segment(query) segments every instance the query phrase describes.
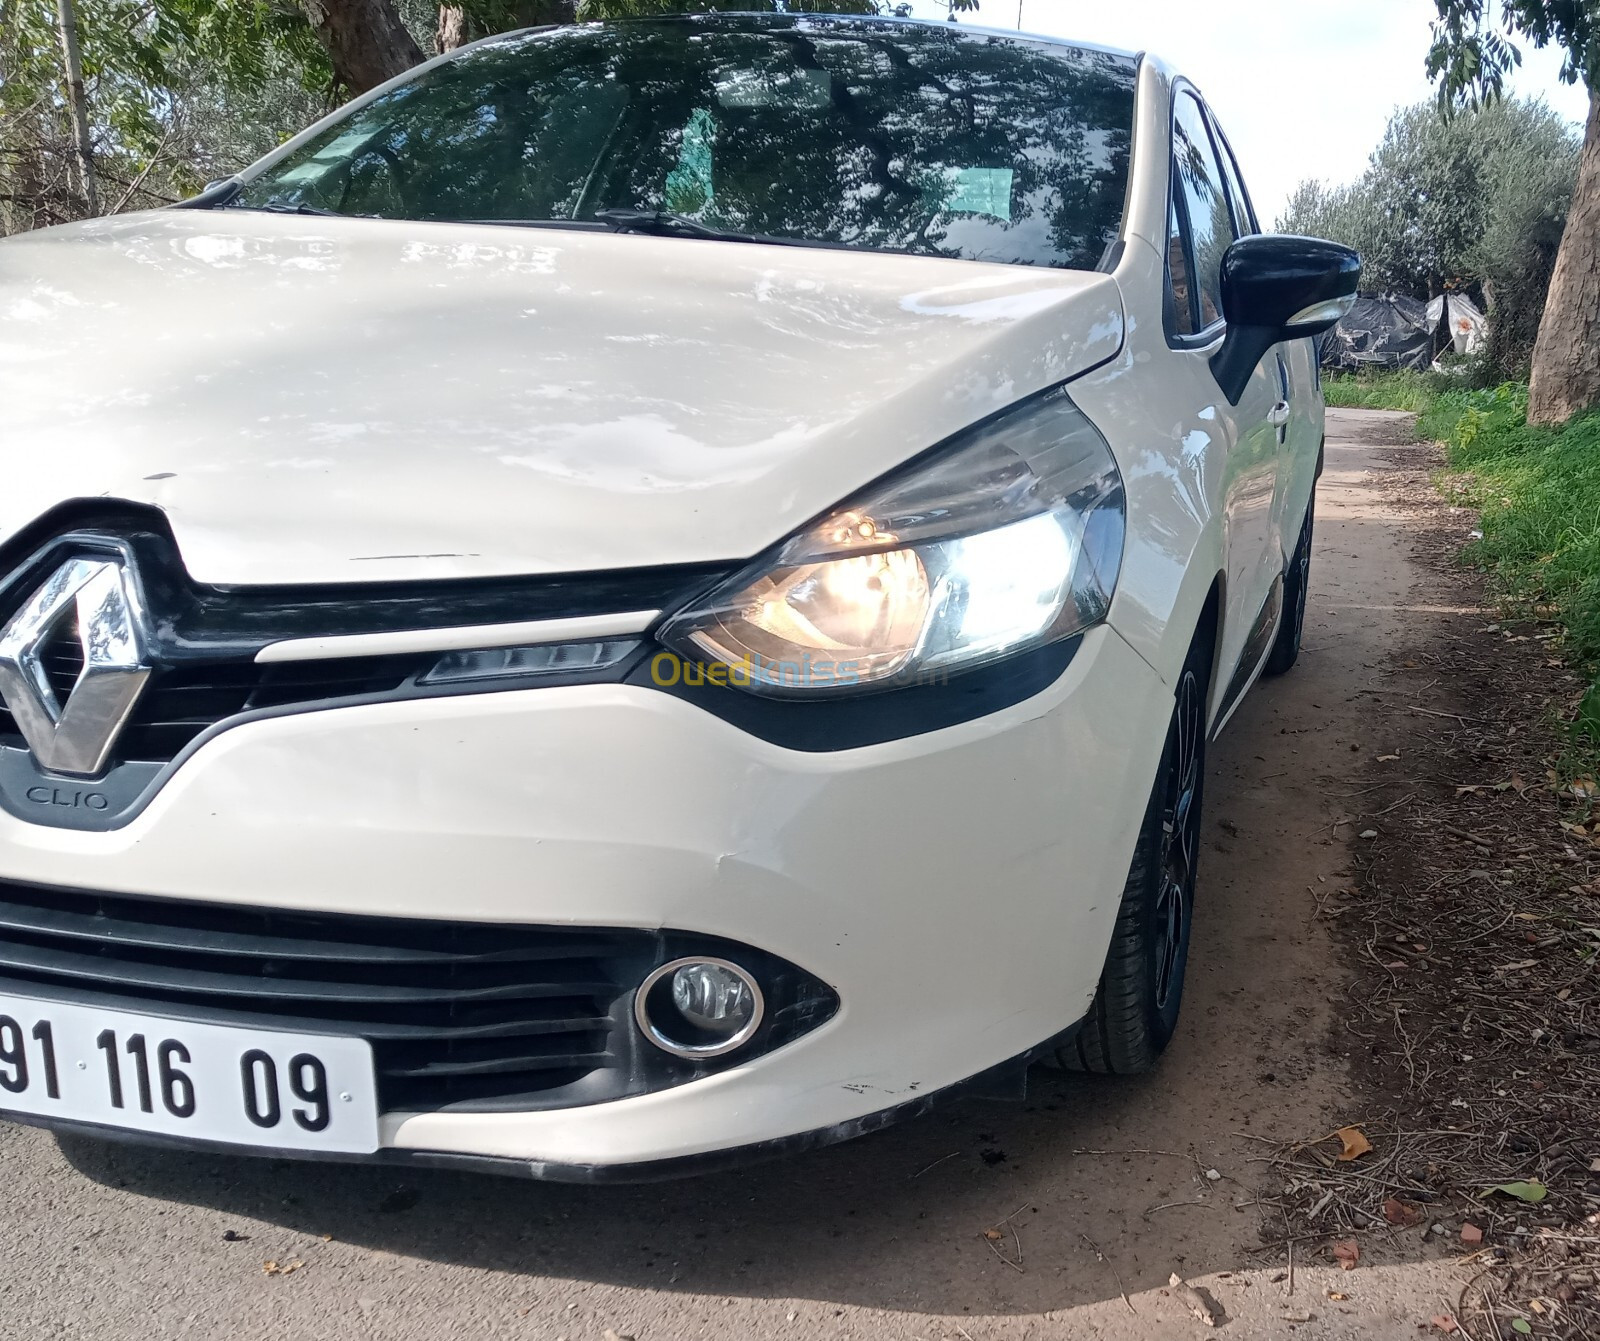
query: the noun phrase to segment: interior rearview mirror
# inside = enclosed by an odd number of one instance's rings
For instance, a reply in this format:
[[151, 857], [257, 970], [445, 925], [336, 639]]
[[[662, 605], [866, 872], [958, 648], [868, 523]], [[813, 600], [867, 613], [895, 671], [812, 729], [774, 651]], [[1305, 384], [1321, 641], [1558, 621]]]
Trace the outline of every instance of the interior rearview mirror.
[[1225, 253], [1221, 268], [1221, 297], [1227, 332], [1223, 343], [1210, 360], [1214, 376], [1230, 403], [1237, 406], [1254, 370], [1267, 351], [1282, 341], [1319, 335], [1333, 327], [1353, 306], [1362, 269], [1359, 254], [1353, 249], [1325, 240], [1289, 235], [1252, 235], [1235, 240]]

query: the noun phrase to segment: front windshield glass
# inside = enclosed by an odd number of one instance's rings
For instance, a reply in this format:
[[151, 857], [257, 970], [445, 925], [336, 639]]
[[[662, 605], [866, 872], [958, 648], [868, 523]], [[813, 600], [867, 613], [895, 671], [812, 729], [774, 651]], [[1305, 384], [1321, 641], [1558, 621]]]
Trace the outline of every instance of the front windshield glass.
[[934, 25], [804, 18], [712, 17], [582, 26], [516, 35], [476, 47], [353, 112], [247, 183], [235, 205], [422, 220], [585, 221], [608, 209], [668, 211], [718, 231], [854, 248], [1083, 269], [1094, 268], [1119, 231], [1127, 182], [1136, 64], [1122, 55]]

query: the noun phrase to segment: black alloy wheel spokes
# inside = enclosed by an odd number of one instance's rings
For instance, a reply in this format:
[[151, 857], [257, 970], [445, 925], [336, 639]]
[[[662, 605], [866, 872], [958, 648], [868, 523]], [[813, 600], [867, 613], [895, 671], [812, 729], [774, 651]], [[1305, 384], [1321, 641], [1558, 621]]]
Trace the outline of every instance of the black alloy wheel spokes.
[[1165, 1009], [1177, 983], [1188, 938], [1199, 849], [1199, 805], [1204, 703], [1198, 678], [1192, 670], [1186, 670], [1178, 688], [1173, 724], [1172, 758], [1163, 804], [1163, 847], [1155, 914], [1155, 997], [1157, 1009]]

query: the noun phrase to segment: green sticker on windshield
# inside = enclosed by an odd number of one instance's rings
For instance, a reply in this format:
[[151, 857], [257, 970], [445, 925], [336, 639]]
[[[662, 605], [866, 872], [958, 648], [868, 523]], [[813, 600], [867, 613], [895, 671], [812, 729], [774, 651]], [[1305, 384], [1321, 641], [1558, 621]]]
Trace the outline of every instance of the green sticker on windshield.
[[715, 124], [709, 111], [698, 107], [690, 116], [682, 134], [677, 165], [667, 175], [665, 193], [665, 209], [675, 213], [697, 215], [710, 203], [713, 193], [712, 168], [712, 145], [715, 134]]
[[1009, 222], [1011, 217], [1011, 199], [1014, 171], [1010, 168], [974, 168], [945, 169], [947, 190], [943, 208], [951, 212], [968, 212], [984, 214]]

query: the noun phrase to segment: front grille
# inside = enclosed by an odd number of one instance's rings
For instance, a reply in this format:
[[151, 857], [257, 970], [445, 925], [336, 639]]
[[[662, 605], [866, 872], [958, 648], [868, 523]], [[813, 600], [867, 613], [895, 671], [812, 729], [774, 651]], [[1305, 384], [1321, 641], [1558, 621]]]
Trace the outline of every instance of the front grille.
[[[573, 929], [297, 912], [50, 889], [0, 880], [0, 991], [228, 1024], [366, 1038], [373, 1045], [380, 1105], [386, 1112], [454, 1109], [529, 1110], [597, 1102], [676, 1084], [781, 1045], [832, 1016], [838, 1000], [828, 988], [780, 959], [708, 938], [626, 929]], [[760, 977], [769, 1000], [768, 1020], [753, 1043], [728, 1062], [687, 1063], [645, 1044], [631, 1022], [632, 989], [658, 964], [684, 953], [715, 953], [736, 958]]]
[[[341, 659], [259, 665], [251, 660], [194, 662], [158, 669], [152, 676], [116, 746], [116, 762], [168, 763], [209, 727], [251, 711], [290, 706], [312, 707], [318, 703], [397, 691], [419, 668], [416, 657], [354, 657]], [[83, 662], [75, 637], [56, 641], [43, 650], [43, 662], [59, 703], [65, 702]], [[13, 716], [0, 702], [0, 746], [23, 747], [24, 743]], [[75, 664], [66, 646], [68, 640], [79, 655]]]
[[63, 620], [54, 634], [40, 650], [41, 663], [58, 705], [65, 704], [82, 672], [85, 660], [76, 618]]
[[[369, 633], [386, 633], [673, 609], [727, 574], [728, 564], [703, 564], [532, 576], [281, 587], [214, 587], [191, 581], [164, 518], [155, 510], [108, 504], [91, 507], [75, 505], [0, 544], [0, 629], [60, 563], [75, 557], [105, 557], [121, 564], [140, 591], [152, 675], [113, 751], [108, 776], [124, 765], [166, 765], [207, 730], [262, 709], [311, 709], [400, 691], [437, 657], [389, 656], [257, 665], [256, 652], [274, 642]], [[57, 702], [64, 704], [83, 665], [74, 621], [64, 619], [42, 656]], [[26, 749], [13, 714], [0, 702], [0, 749]], [[465, 690], [515, 687], [509, 680]]]

